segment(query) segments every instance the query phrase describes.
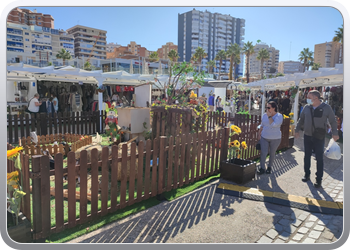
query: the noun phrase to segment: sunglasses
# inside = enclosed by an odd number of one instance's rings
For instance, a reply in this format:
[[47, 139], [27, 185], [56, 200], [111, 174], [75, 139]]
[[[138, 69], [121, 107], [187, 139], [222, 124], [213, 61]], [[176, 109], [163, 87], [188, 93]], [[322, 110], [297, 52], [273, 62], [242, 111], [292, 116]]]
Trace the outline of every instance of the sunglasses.
[[271, 109], [271, 107], [267, 107], [267, 109]]

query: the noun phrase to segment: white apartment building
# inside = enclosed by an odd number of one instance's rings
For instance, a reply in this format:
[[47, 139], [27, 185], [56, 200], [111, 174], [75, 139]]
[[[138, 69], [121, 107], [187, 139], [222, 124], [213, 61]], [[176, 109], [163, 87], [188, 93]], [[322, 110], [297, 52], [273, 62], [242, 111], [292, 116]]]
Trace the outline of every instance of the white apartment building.
[[276, 49], [270, 45], [269, 47], [266, 43], [259, 43], [254, 46], [254, 53], [250, 56], [249, 63], [249, 73], [250, 77], [256, 77], [261, 80], [261, 61], [257, 59], [259, 50], [263, 49], [263, 48], [267, 49], [270, 55], [269, 59], [264, 61], [263, 69], [266, 74], [270, 73], [274, 73], [277, 72], [279, 64], [279, 50]]
[[54, 65], [62, 65], [62, 60], [56, 58], [57, 53], [63, 48], [70, 52], [74, 59], [74, 41], [73, 36], [68, 34], [62, 30], [54, 29], [38, 26], [30, 26], [21, 24], [7, 23], [7, 63], [16, 63], [20, 62], [37, 66], [47, 66], [50, 61]]
[[[226, 51], [229, 45], [236, 43], [243, 47], [243, 42], [245, 31], [245, 21], [246, 20], [218, 13], [211, 13], [207, 11], [204, 12], [193, 9], [194, 10], [178, 15], [178, 47], [179, 61], [185, 61], [189, 62], [198, 47], [202, 47], [208, 55], [207, 58], [202, 59], [202, 70], [206, 70], [206, 62], [214, 59], [216, 55], [221, 49]], [[237, 74], [243, 76], [243, 55], [241, 55], [241, 63], [237, 68]], [[221, 70], [227, 72], [229, 71], [229, 61], [224, 61]], [[217, 61], [217, 65], [216, 72], [219, 72], [219, 61]]]

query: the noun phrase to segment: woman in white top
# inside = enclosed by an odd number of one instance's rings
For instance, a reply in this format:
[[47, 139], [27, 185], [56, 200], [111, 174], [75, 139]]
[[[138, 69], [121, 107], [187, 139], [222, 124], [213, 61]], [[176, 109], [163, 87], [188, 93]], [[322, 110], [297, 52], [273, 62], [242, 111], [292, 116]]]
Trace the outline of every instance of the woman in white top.
[[29, 101], [29, 104], [28, 109], [30, 113], [38, 113], [39, 111], [40, 105], [42, 104], [41, 100], [39, 103], [39, 95], [40, 94], [36, 93], [33, 98]]
[[217, 109], [220, 113], [223, 109], [223, 106], [221, 97], [219, 97], [217, 104]]
[[271, 168], [275, 159], [275, 155], [278, 147], [280, 145], [282, 134], [280, 129], [283, 122], [283, 115], [277, 112], [277, 105], [274, 101], [270, 101], [267, 105], [267, 112], [263, 115], [258, 138], [260, 140], [261, 150], [260, 163], [260, 167], [257, 174], [261, 174], [265, 173], [265, 162], [268, 153], [270, 155], [268, 167], [266, 171], [267, 175], [271, 173]]

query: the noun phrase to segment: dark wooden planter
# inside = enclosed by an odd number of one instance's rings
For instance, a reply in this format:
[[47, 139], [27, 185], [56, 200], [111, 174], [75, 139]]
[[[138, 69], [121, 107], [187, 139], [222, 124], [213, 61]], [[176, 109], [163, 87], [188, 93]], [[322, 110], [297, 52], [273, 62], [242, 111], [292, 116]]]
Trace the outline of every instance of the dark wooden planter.
[[[7, 228], [8, 234], [11, 239], [16, 242], [23, 243], [28, 243], [32, 242], [31, 225], [31, 224], [25, 216], [21, 213], [20, 213], [18, 218], [19, 222], [18, 225], [11, 226]], [[13, 216], [10, 212], [7, 212], [7, 217], [8, 221], [12, 219], [14, 223], [16, 221], [15, 220]]]
[[245, 183], [251, 181], [254, 177], [255, 179], [256, 171], [256, 162], [250, 160], [236, 159], [232, 159], [228, 161], [222, 161], [220, 165], [220, 168], [221, 178], [238, 183], [239, 184]]

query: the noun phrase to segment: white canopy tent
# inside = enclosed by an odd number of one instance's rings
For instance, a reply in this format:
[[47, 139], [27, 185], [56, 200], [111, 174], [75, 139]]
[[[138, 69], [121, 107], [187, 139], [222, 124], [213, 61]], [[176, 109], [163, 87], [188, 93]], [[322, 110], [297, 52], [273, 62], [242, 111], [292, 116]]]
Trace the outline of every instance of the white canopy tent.
[[[317, 70], [306, 71], [305, 73], [297, 73], [280, 77], [270, 79], [266, 79], [250, 83], [242, 86], [246, 88], [250, 88], [253, 90], [262, 90], [263, 92], [267, 91], [276, 90], [286, 90], [292, 87], [297, 87], [298, 91], [302, 88], [313, 87], [328, 86], [332, 86], [343, 85], [344, 80], [343, 69], [343, 64], [336, 64], [335, 68], [321, 68]], [[297, 121], [298, 119], [298, 109], [299, 95], [297, 94], [294, 101], [294, 120]], [[265, 99], [267, 98], [263, 94], [262, 107], [262, 116], [265, 109]]]

